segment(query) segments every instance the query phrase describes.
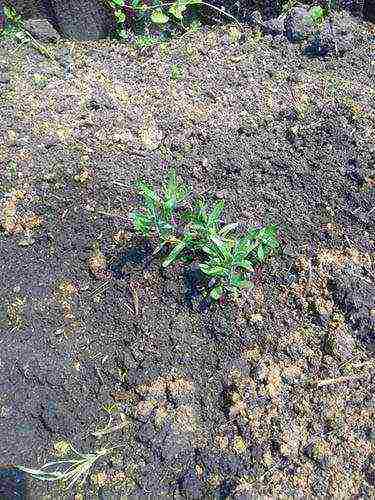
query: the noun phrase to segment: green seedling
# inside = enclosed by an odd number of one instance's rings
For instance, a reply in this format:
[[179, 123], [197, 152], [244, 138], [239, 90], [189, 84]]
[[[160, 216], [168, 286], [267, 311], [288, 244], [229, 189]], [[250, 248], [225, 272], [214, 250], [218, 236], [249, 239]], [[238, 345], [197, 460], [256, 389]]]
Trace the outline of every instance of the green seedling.
[[180, 242], [177, 238], [177, 225], [174, 219], [175, 212], [181, 202], [186, 198], [188, 191], [183, 185], [178, 182], [175, 171], [173, 169], [169, 175], [168, 182], [164, 190], [163, 197], [160, 197], [154, 189], [143, 181], [138, 182], [137, 186], [144, 201], [144, 206], [142, 211], [136, 211], [131, 214], [132, 221], [136, 230], [145, 237], [149, 237], [152, 235], [157, 235], [159, 241], [159, 245], [155, 253], [161, 250], [167, 244], [174, 244]]
[[177, 64], [173, 64], [171, 68], [171, 79], [174, 80], [181, 80], [183, 77], [183, 71], [182, 67]]
[[332, 14], [337, 4], [337, 0], [327, 0], [327, 4], [324, 8], [319, 5], [316, 5], [311, 8], [307, 17], [312, 20], [317, 29], [317, 33], [315, 34], [315, 38], [318, 38], [319, 32], [322, 28], [326, 20], [327, 21], [330, 33], [334, 42], [335, 50], [336, 55], [338, 55], [338, 49], [333, 26], [332, 19]]
[[252, 228], [241, 238], [237, 240], [228, 240], [226, 241], [216, 237], [211, 238], [211, 242], [202, 249], [208, 256], [208, 262], [200, 265], [201, 271], [215, 281], [215, 287], [211, 290], [210, 295], [214, 300], [219, 300], [225, 291], [237, 295], [239, 290], [245, 288], [252, 286], [251, 282], [247, 280], [246, 275], [254, 270], [255, 265], [261, 263], [275, 251], [280, 246], [276, 236], [278, 230], [274, 224], [261, 229]]
[[0, 20], [0, 37], [13, 35], [19, 32], [24, 26], [24, 22], [21, 16], [17, 14], [16, 10], [10, 6], [4, 6], [4, 10], [5, 18]]

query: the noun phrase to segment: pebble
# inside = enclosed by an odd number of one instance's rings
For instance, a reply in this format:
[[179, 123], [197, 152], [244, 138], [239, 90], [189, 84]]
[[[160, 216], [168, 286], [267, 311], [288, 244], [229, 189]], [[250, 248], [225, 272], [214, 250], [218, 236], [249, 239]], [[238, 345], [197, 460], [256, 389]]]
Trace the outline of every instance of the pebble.
[[343, 361], [349, 360], [353, 357], [353, 353], [355, 346], [355, 341], [349, 333], [344, 330], [340, 330], [340, 332], [336, 332], [334, 331], [329, 333], [327, 339], [327, 343], [326, 348], [327, 354], [331, 355]]
[[9, 75], [5, 72], [0, 72], [0, 84], [6, 84], [10, 83], [10, 79]]

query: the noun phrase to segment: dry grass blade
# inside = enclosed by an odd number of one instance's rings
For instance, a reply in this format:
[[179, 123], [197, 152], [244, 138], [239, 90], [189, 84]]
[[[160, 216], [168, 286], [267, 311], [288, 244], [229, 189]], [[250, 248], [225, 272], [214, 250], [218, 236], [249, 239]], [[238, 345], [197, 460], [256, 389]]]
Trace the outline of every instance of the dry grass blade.
[[[69, 447], [78, 458], [64, 459], [47, 463], [39, 469], [34, 469], [21, 466], [17, 466], [18, 469], [30, 475], [36, 479], [43, 481], [60, 481], [66, 483], [66, 488], [68, 489], [78, 482], [81, 486], [85, 481], [91, 468], [98, 459], [110, 453], [114, 448], [100, 450], [96, 452], [88, 454], [82, 454], [80, 453], [72, 447]], [[48, 469], [61, 467], [61, 466], [71, 465], [63, 471], [57, 470], [50, 470]]]
[[130, 283], [129, 288], [131, 292], [133, 298], [134, 310], [136, 316], [140, 315], [139, 314], [139, 297], [137, 288], [133, 285], [135, 284]]
[[314, 386], [320, 387], [329, 385], [339, 383], [355, 380], [363, 378], [365, 376], [369, 374], [367, 373], [357, 375], [345, 376], [334, 378], [324, 379], [326, 380], [314, 381], [312, 382]]

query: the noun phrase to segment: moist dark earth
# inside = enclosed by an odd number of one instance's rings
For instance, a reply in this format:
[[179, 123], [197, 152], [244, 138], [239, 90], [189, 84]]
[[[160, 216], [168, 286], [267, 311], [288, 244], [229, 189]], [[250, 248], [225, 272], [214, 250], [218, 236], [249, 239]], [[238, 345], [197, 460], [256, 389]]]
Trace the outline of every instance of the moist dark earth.
[[[337, 56], [332, 52], [315, 58], [306, 50], [306, 39], [294, 44], [281, 34], [260, 34], [248, 27], [239, 42], [229, 27], [216, 27], [142, 52], [114, 41], [76, 43], [63, 40], [45, 44], [55, 61], [15, 39], [1, 39], [0, 177], [3, 229], [0, 236], [1, 287], [0, 350], [0, 447], [2, 463], [36, 468], [62, 457], [66, 441], [85, 454], [116, 445], [117, 449], [95, 463], [84, 486], [66, 492], [61, 485], [28, 479], [29, 498], [243, 498], [296, 497], [375, 498], [374, 427], [374, 253], [375, 84], [371, 56], [374, 40], [370, 27], [343, 13], [335, 22], [350, 25], [351, 43]], [[162, 270], [160, 256], [153, 254], [156, 242], [144, 240], [133, 232], [128, 214], [140, 204], [134, 184], [140, 177], [160, 189], [171, 166], [191, 189], [194, 196], [204, 195], [208, 201], [226, 200], [226, 221], [240, 221], [244, 227], [277, 223], [282, 249], [251, 277], [255, 286], [235, 300], [228, 298], [223, 305], [209, 304], [203, 295], [206, 283], [195, 267], [181, 264]], [[97, 279], [87, 264], [95, 241], [108, 261], [108, 279]], [[6, 230], [5, 215], [10, 200], [14, 200], [14, 218], [28, 234]], [[183, 69], [181, 79], [171, 79], [173, 63]]]

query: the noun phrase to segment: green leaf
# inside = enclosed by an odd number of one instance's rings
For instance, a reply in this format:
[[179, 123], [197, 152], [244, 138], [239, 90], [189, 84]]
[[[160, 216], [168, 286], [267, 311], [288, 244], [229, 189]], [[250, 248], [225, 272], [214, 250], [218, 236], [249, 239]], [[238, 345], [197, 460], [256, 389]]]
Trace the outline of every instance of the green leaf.
[[224, 237], [225, 236], [227, 235], [232, 231], [239, 226], [240, 223], [231, 223], [226, 225], [219, 231], [219, 235]]
[[112, 4], [114, 4], [114, 5], [123, 7], [125, 4], [125, 0], [111, 0]]
[[127, 30], [120, 30], [118, 33], [119, 37], [121, 38], [125, 38], [129, 35], [128, 34]]
[[210, 293], [210, 297], [215, 300], [219, 300], [223, 293], [223, 287], [220, 285], [212, 289]]
[[225, 259], [231, 259], [230, 247], [229, 247], [228, 243], [215, 236], [211, 236], [211, 241], [215, 244], [217, 249]]
[[176, 173], [174, 169], [171, 169], [168, 176], [168, 181], [167, 186], [165, 192], [167, 199], [173, 199], [176, 197], [177, 187], [177, 180]]
[[202, 247], [202, 251], [206, 253], [212, 257], [213, 258], [214, 258], [219, 256], [219, 259], [222, 260], [222, 257], [215, 246], [203, 245]]
[[246, 280], [240, 276], [235, 276], [237, 275], [233, 276], [230, 282], [231, 285], [236, 287], [239, 288], [253, 288], [255, 284], [250, 281]]
[[260, 261], [263, 261], [265, 259], [266, 253], [264, 248], [261, 244], [258, 248], [257, 252], [257, 256]]
[[252, 286], [253, 284], [249, 281], [238, 275], [233, 275], [230, 281], [230, 285], [234, 286], [238, 288], [247, 288]]
[[190, 222], [194, 221], [195, 217], [195, 216], [194, 212], [190, 210], [187, 210], [181, 214], [180, 217], [180, 218], [186, 222]]
[[172, 169], [169, 174], [168, 183], [165, 192], [167, 199], [173, 199], [175, 203], [180, 202], [185, 198], [188, 192], [187, 188], [183, 184], [179, 184], [177, 178], [176, 173], [174, 169]]
[[267, 244], [267, 246], [273, 249], [275, 249], [279, 248], [280, 244], [276, 239], [274, 239], [270, 240], [272, 239], [268, 240], [266, 244]]
[[137, 8], [139, 5], [141, 1], [142, 0], [132, 0], [131, 4], [133, 8]]
[[259, 235], [260, 229], [254, 228], [250, 228], [245, 234], [243, 238], [249, 241], [255, 240], [258, 236]]
[[272, 238], [276, 238], [277, 234], [277, 226], [275, 225], [269, 225], [264, 228], [259, 232], [258, 237], [263, 239]]
[[251, 261], [245, 259], [238, 263], [238, 266], [242, 268], [247, 270], [248, 271], [252, 271], [253, 269], [253, 265]]
[[213, 277], [217, 276], [218, 277], [222, 277], [226, 275], [227, 275], [228, 271], [224, 268], [219, 266], [215, 267], [213, 267], [208, 264], [201, 264], [199, 267], [202, 272], [207, 275]]
[[176, 245], [170, 253], [168, 257], [164, 260], [163, 264], [163, 267], [166, 267], [172, 263], [186, 247], [186, 243], [185, 241], [181, 241]]
[[209, 226], [213, 226], [217, 225], [220, 219], [220, 217], [223, 211], [225, 202], [222, 200], [218, 202], [217, 202], [211, 213], [208, 218], [208, 224]]
[[324, 11], [322, 7], [320, 6], [316, 6], [312, 8], [311, 8], [309, 12], [309, 15], [312, 20], [316, 22], [319, 22], [324, 19]]
[[123, 23], [126, 19], [126, 16], [124, 12], [120, 10], [116, 10], [115, 13], [115, 17], [117, 18], [117, 22], [119, 23]]
[[234, 251], [234, 255], [233, 259], [237, 264], [242, 261], [248, 256], [251, 251], [255, 249], [258, 244], [256, 241], [254, 242], [249, 241], [245, 235], [244, 237], [240, 239], [237, 243]]
[[149, 218], [139, 212], [133, 212], [130, 216], [133, 221], [133, 224], [136, 230], [140, 232], [142, 234], [146, 236], [149, 234], [151, 226], [151, 222]]
[[156, 24], [164, 24], [168, 22], [169, 21], [169, 17], [160, 9], [154, 9], [150, 17], [152, 22]]
[[144, 198], [151, 200], [155, 203], [158, 203], [159, 199], [157, 193], [148, 185], [144, 182], [140, 180], [137, 184], [137, 186]]
[[183, 13], [186, 9], [186, 5], [180, 4], [177, 2], [175, 2], [175, 3], [171, 5], [168, 11], [171, 14], [175, 17], [180, 20], [182, 20], [183, 16]]

